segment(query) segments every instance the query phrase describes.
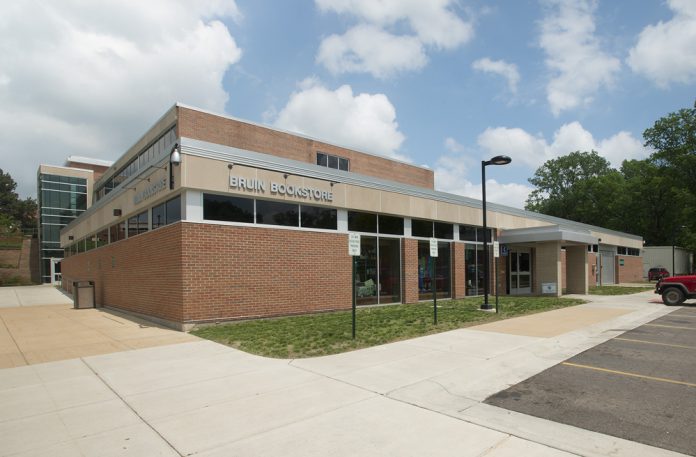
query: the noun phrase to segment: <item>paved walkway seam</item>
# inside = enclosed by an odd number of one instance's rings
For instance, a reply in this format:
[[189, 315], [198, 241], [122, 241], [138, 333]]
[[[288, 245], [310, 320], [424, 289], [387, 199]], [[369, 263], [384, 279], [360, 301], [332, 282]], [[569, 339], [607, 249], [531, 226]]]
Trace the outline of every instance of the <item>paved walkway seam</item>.
[[104, 385], [130, 410], [145, 424], [171, 448], [175, 453], [181, 457], [185, 457], [179, 450], [146, 420], [104, 379], [99, 374], [84, 358], [79, 358], [82, 362]]

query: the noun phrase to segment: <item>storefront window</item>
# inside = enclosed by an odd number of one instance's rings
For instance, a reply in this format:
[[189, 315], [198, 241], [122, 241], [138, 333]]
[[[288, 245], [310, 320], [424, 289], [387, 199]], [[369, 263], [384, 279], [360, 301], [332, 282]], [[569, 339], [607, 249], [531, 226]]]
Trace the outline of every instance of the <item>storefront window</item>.
[[433, 222], [428, 220], [412, 219], [412, 236], [418, 237], [433, 238]]
[[[152, 230], [166, 225], [165, 210], [165, 204], [163, 204], [156, 206], [152, 208]], [[112, 242], [114, 241], [112, 237]]]
[[181, 197], [176, 197], [166, 202], [166, 224], [170, 224], [181, 220]]
[[484, 278], [484, 274], [483, 267], [484, 263], [483, 258], [483, 246], [476, 244], [465, 244], [465, 271], [466, 293], [467, 296], [479, 295], [483, 294]]
[[245, 198], [208, 194], [204, 194], [203, 199], [203, 215], [204, 219], [209, 220], [233, 222], [254, 223], [254, 200]]
[[450, 242], [438, 242], [438, 256], [431, 264], [430, 257], [430, 248], [429, 241], [418, 241], [418, 276], [419, 300], [425, 300], [432, 299], [433, 283], [436, 288], [436, 293], [438, 298], [447, 298], [451, 297], [451, 269]]
[[299, 222], [298, 205], [274, 201], [258, 200], [256, 202], [256, 222], [260, 224], [264, 224], [299, 227]]
[[401, 268], [400, 257], [400, 240], [389, 238], [379, 238], [379, 273], [378, 290], [380, 303], [397, 303], [401, 301], [401, 283], [400, 272]]
[[348, 227], [349, 231], [376, 233], [377, 231], [377, 215], [373, 213], [369, 213], [350, 211], [348, 213]]
[[312, 228], [336, 230], [337, 228], [337, 210], [328, 208], [319, 207], [304, 205], [300, 205], [301, 215], [301, 226], [307, 228]]
[[357, 260], [356, 265], [356, 305], [363, 305], [378, 304], [378, 299], [377, 295], [378, 293], [377, 250], [377, 238], [369, 236], [361, 236], [361, 254]]
[[403, 235], [404, 231], [404, 227], [403, 218], [399, 217], [391, 216], [379, 215], [379, 233], [386, 234], [399, 235]]

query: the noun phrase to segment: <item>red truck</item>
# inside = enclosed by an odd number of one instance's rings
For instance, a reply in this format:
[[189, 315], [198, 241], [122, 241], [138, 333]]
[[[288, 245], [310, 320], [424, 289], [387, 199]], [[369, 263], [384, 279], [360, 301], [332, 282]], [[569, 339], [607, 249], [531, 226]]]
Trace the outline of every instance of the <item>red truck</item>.
[[691, 299], [696, 298], [696, 275], [685, 275], [681, 276], [675, 276], [659, 279], [656, 285], [655, 293], [661, 295], [665, 305], [672, 306], [679, 305], [687, 299]]

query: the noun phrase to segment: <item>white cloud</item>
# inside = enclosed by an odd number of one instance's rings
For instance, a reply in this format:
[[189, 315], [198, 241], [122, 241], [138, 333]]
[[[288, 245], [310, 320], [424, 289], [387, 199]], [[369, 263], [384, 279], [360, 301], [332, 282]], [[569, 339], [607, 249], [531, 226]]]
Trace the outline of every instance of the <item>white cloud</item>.
[[511, 128], [503, 127], [489, 128], [479, 135], [478, 143], [490, 156], [502, 154], [510, 156], [514, 163], [520, 163], [536, 169], [546, 161], [576, 151], [589, 151], [594, 150], [611, 162], [612, 167], [619, 168], [623, 160], [640, 159], [647, 157], [650, 153], [630, 132], [622, 131], [606, 139], [596, 140], [590, 132], [584, 129], [578, 121], [562, 125], [554, 134], [553, 142], [549, 143], [542, 136], [535, 136], [519, 128]]
[[20, 195], [35, 193], [35, 174], [39, 163], [61, 164], [68, 155], [80, 155], [113, 160], [135, 141], [139, 135], [177, 100], [215, 111], [223, 111], [228, 95], [222, 87], [222, 79], [226, 70], [241, 58], [241, 51], [220, 18], [239, 20], [241, 16], [234, 1], [209, 0], [197, 2], [156, 0], [145, 2], [66, 2], [4, 2], [0, 8], [0, 134], [3, 140], [0, 162], [19, 184]]
[[[380, 0], [314, 0], [320, 11], [355, 16], [360, 23], [342, 35], [331, 35], [322, 41], [316, 62], [323, 64], [333, 73], [356, 72], [365, 72], [379, 78], [384, 78], [401, 71], [421, 69], [427, 61], [426, 49], [453, 49], [469, 41], [473, 36], [473, 25], [463, 20], [453, 12], [451, 6], [455, 4], [455, 0]], [[407, 57], [415, 60], [409, 64]], [[411, 33], [403, 33], [404, 28]]]
[[305, 134], [320, 139], [330, 138], [331, 142], [396, 159], [409, 161], [406, 157], [397, 152], [405, 137], [399, 130], [395, 108], [384, 94], [371, 94], [363, 93], [354, 95], [350, 85], [344, 85], [333, 91], [323, 86], [316, 79], [309, 79], [302, 82], [299, 91], [293, 93], [285, 107], [280, 111], [274, 124], [278, 127], [291, 131]]
[[[482, 196], [481, 184], [474, 184], [466, 177], [469, 170], [474, 165], [473, 161], [464, 156], [442, 156], [437, 160], [435, 168], [435, 186], [437, 190], [461, 195], [480, 200]], [[524, 208], [525, 201], [533, 188], [527, 185], [514, 183], [501, 183], [493, 179], [486, 179], [487, 201], [494, 202], [518, 208]], [[474, 171], [480, 172], [477, 166]]]
[[691, 83], [696, 81], [696, 3], [692, 0], [669, 0], [668, 5], [674, 13], [674, 17], [665, 23], [661, 21], [656, 24], [645, 27], [639, 35], [637, 44], [630, 50], [627, 62], [633, 71], [641, 74], [653, 81], [660, 87], [665, 88], [671, 83]]
[[331, 73], [336, 74], [351, 72], [362, 72], [369, 73], [378, 78], [387, 78], [398, 72], [421, 69], [427, 62], [427, 58], [421, 43], [416, 37], [392, 35], [375, 26], [369, 25], [359, 25], [352, 28], [343, 35], [332, 35], [324, 39], [321, 44], [316, 58], [317, 62], [323, 64]]
[[472, 67], [473, 69], [487, 73], [491, 73], [499, 75], [506, 79], [509, 91], [513, 94], [517, 92], [517, 86], [520, 76], [516, 65], [508, 63], [503, 60], [497, 60], [495, 61], [488, 58], [483, 58], [473, 62]]
[[540, 45], [547, 54], [546, 64], [553, 75], [547, 87], [547, 99], [554, 115], [576, 107], [589, 104], [600, 87], [610, 87], [614, 82], [616, 73], [620, 70], [621, 64], [618, 59], [609, 55], [601, 50], [598, 38], [594, 35], [595, 29], [593, 14], [597, 3], [593, 0], [547, 0], [547, 14], [541, 22]]
[[447, 150], [451, 152], [455, 152], [456, 153], [465, 151], [464, 150], [464, 146], [451, 137], [447, 137], [444, 142], [444, 145]]

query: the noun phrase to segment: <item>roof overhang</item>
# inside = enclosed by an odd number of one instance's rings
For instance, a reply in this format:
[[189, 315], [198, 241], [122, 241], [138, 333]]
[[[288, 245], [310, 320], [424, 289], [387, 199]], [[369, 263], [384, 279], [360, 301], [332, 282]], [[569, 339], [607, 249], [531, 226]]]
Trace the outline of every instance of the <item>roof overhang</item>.
[[557, 225], [553, 226], [545, 226], [543, 227], [501, 230], [499, 237], [499, 241], [504, 244], [529, 243], [555, 241], [559, 241], [563, 244], [597, 244], [599, 239], [588, 231], [571, 230]]

